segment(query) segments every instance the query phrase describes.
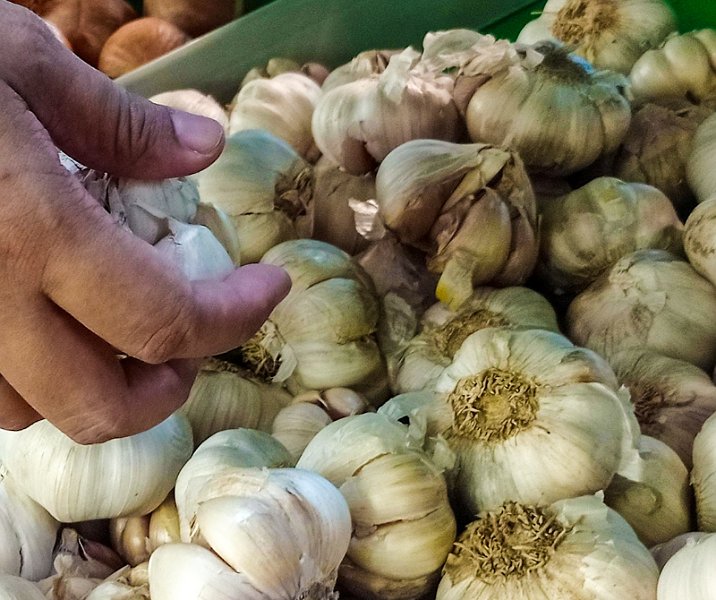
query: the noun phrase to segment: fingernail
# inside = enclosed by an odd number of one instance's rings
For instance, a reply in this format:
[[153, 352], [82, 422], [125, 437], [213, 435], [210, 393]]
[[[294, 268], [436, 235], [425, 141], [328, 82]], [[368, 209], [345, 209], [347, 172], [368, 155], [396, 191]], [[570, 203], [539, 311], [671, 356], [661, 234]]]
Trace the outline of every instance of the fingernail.
[[213, 154], [222, 143], [224, 136], [224, 131], [222, 126], [216, 121], [210, 118], [204, 117], [181, 111], [175, 110], [171, 112], [171, 117], [177, 139], [184, 147], [201, 154]]

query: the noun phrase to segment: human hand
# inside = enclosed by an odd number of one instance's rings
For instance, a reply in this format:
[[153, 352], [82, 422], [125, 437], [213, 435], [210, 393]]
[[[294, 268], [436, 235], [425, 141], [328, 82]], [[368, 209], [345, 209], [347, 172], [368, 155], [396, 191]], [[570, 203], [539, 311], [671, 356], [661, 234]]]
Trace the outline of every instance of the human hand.
[[[161, 421], [185, 401], [196, 371], [196, 358], [223, 352], [239, 345], [255, 332], [291, 286], [286, 272], [270, 265], [248, 265], [237, 269], [223, 281], [190, 282], [151, 246], [122, 229], [60, 164], [55, 146], [87, 166], [122, 177], [157, 179], [190, 174], [210, 165], [223, 148], [223, 129], [214, 121], [163, 107], [132, 95], [78, 59], [58, 42], [41, 20], [25, 9], [0, 0], [0, 209], [0, 428], [20, 429], [44, 417], [79, 443], [92, 443], [136, 433]], [[129, 357], [119, 361], [117, 349]]]

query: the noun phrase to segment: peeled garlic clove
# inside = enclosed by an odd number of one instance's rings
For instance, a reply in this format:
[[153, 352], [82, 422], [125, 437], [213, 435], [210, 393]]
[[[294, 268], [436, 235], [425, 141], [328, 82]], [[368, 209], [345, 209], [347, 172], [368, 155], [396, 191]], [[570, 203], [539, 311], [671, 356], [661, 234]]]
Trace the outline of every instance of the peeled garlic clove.
[[177, 109], [211, 118], [219, 122], [226, 132], [228, 131], [229, 119], [226, 111], [223, 106], [216, 101], [212, 96], [205, 94], [195, 89], [177, 89], [160, 93], [150, 97], [149, 100], [157, 104], [168, 106]]
[[193, 447], [190, 425], [184, 416], [174, 414], [156, 426], [142, 433], [93, 445], [81, 445], [74, 442], [45, 420], [41, 421], [19, 432], [0, 431], [0, 442], [3, 463], [19, 487], [58, 520], [66, 523], [147, 513], [159, 505], [171, 489], [178, 473], [191, 454]]
[[178, 512], [173, 493], [166, 498], [164, 502], [151, 513], [149, 521], [149, 528], [148, 533], [149, 541], [149, 545], [152, 551], [163, 544], [180, 542], [181, 539]]
[[129, 564], [133, 566], [141, 563], [145, 561], [149, 558], [150, 552], [148, 540], [150, 516], [146, 515], [137, 517], [121, 517], [110, 520], [110, 533], [112, 546], [123, 559]]
[[454, 141], [460, 136], [461, 128], [458, 113], [451, 96], [452, 82], [451, 78], [430, 75], [413, 70], [418, 54], [410, 48], [390, 58], [389, 66], [383, 73], [335, 87], [322, 95], [317, 104], [313, 115], [312, 128], [316, 143], [323, 154], [352, 174], [366, 173], [383, 160], [391, 150], [411, 139], [430, 138]]
[[320, 154], [313, 140], [311, 129], [311, 120], [314, 109], [321, 94], [321, 87], [303, 73], [287, 72], [276, 75], [269, 79], [257, 79], [242, 86], [232, 102], [232, 107], [229, 116], [229, 133], [232, 134], [242, 130], [263, 129], [286, 141], [302, 156], [310, 162], [315, 162]]
[[541, 244], [538, 273], [556, 293], [573, 293], [585, 288], [624, 255], [642, 248], [654, 248], [679, 253], [682, 247], [681, 240], [683, 227], [669, 199], [657, 189], [643, 184], [629, 183], [610, 177], [599, 177], [564, 196], [545, 202], [541, 207]]
[[476, 598], [549, 598], [553, 600], [592, 598], [603, 600], [620, 600], [626, 597], [641, 600], [655, 600], [658, 570], [649, 552], [637, 538], [627, 523], [596, 496], [583, 496], [538, 506], [509, 502], [493, 510], [481, 512], [460, 536], [446, 563], [436, 596], [438, 600], [466, 600]]
[[36, 585], [22, 578], [17, 576], [1, 574], [0, 577], [0, 600], [45, 600], [45, 597]]
[[623, 257], [572, 301], [567, 312], [568, 334], [576, 343], [590, 348], [608, 358], [618, 351], [632, 349], [649, 349], [677, 359], [684, 360], [709, 371], [716, 361], [716, 326], [712, 325], [712, 316], [716, 310], [716, 290], [710, 282], [700, 276], [688, 263], [665, 251], [659, 250], [639, 250]]
[[554, 37], [572, 48], [575, 53], [585, 58], [600, 69], [608, 69], [628, 74], [633, 64], [647, 49], [657, 47], [668, 34], [676, 30], [676, 22], [673, 12], [663, 0], [549, 0], [538, 18], [526, 25], [518, 36], [517, 42], [531, 44]]
[[712, 578], [712, 573], [707, 566], [712, 563], [716, 547], [716, 534], [707, 534], [702, 537], [691, 539], [669, 559], [662, 569], [657, 588], [657, 600], [680, 600], [688, 598], [708, 598], [713, 595]]

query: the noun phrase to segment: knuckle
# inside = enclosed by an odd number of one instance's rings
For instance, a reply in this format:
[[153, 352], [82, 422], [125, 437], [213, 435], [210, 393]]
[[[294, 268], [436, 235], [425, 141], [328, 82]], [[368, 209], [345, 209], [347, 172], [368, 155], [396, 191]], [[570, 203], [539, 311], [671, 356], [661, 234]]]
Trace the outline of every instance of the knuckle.
[[138, 350], [134, 356], [143, 362], [151, 364], [159, 364], [180, 356], [182, 350], [194, 329], [193, 320], [194, 315], [190, 301], [186, 299], [176, 299], [171, 308], [164, 310], [162, 315], [155, 319], [155, 327]]

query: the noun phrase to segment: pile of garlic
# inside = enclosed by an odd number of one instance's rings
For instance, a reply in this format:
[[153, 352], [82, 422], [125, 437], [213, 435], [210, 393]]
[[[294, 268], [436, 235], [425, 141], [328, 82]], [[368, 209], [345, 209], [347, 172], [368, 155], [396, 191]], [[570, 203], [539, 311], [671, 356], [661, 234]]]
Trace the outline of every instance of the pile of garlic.
[[[191, 89], [155, 98], [217, 119], [227, 130], [226, 150], [212, 166], [190, 177], [162, 182], [125, 181], [73, 167], [87, 189], [127, 228], [181, 267], [189, 279], [223, 278], [236, 265], [260, 261], [284, 267], [294, 286], [251, 340], [224, 355], [205, 358], [185, 406], [165, 422], [139, 435], [90, 447], [78, 447], [45, 422], [21, 432], [0, 432], [0, 573], [0, 595], [77, 600], [127, 599], [330, 600], [534, 599], [651, 600], [716, 597], [707, 573], [716, 531], [716, 326], [716, 229], [710, 225], [716, 210], [715, 30], [677, 33], [673, 13], [662, 0], [549, 0], [542, 15], [524, 29], [517, 44], [465, 29], [428, 33], [420, 49], [402, 48], [369, 50], [333, 70], [278, 57], [249, 72], [226, 107]], [[24, 593], [18, 576], [39, 582]]]

